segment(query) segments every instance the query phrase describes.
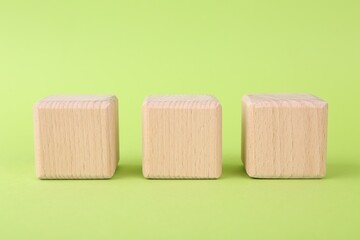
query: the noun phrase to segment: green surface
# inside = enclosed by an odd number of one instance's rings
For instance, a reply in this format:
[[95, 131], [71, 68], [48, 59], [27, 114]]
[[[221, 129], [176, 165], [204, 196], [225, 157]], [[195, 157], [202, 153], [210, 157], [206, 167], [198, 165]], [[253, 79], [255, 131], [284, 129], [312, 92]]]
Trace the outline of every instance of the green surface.
[[[0, 114], [1, 118], [0, 159], [0, 239], [279, 239], [360, 239], [360, 152], [359, 148], [360, 30], [360, 0], [318, 1], [314, 0], [298, 1], [38, 1], [0, 1]], [[318, 95], [329, 102], [328, 175], [323, 180], [255, 180], [247, 177], [240, 160], [241, 130], [241, 96], [246, 93], [270, 93], [275, 92], [304, 92]], [[119, 97], [121, 164], [112, 180], [42, 181], [35, 178], [34, 165], [32, 104], [48, 94], [111, 93]], [[223, 108], [223, 177], [218, 180], [145, 180], [141, 174], [141, 105], [145, 95], [173, 93], [213, 94], [221, 101]]]

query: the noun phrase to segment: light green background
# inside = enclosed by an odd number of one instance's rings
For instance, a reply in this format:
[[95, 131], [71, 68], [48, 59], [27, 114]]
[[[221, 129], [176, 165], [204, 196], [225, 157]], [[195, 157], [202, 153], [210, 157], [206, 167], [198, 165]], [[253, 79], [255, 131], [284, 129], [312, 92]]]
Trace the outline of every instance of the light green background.
[[[0, 156], [0, 239], [330, 239], [360, 239], [360, 152], [359, 148], [360, 32], [360, 0], [321, 1], [312, 0], [254, 1], [102, 1], [0, 1], [0, 115], [1, 119]], [[321, 180], [255, 180], [247, 177], [240, 160], [241, 130], [241, 96], [246, 93], [270, 93], [275, 92], [304, 92], [318, 95], [329, 102], [328, 176]], [[78, 94], [112, 93], [119, 97], [120, 133], [120, 166], [112, 180], [42, 181], [35, 178], [34, 165], [32, 104], [49, 94]], [[141, 174], [141, 105], [145, 95], [174, 93], [211, 94], [217, 96], [223, 107], [223, 177], [218, 180], [145, 180]]]

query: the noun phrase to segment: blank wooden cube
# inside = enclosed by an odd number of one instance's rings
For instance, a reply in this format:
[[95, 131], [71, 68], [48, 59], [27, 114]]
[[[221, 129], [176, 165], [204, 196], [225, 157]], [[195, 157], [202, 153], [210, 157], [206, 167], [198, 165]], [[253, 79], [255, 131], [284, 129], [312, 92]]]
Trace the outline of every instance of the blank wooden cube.
[[221, 106], [217, 99], [211, 96], [203, 95], [165, 95], [161, 96], [151, 96], [147, 97], [143, 105], [142, 111], [143, 117], [143, 175], [147, 178], [175, 178], [206, 179], [217, 178], [221, 176], [222, 168], [222, 127]]
[[55, 96], [50, 96], [41, 100], [34, 105], [35, 146], [36, 168], [36, 174], [39, 179], [86, 179], [111, 178], [116, 170], [119, 158], [118, 145], [118, 102], [116, 96], [106, 95], [57, 95]]
[[242, 146], [242, 157], [247, 174], [252, 177], [259, 178], [320, 178], [325, 176], [326, 168], [327, 123], [328, 106], [326, 102], [314, 96], [306, 94], [254, 94], [244, 96], [243, 101]]

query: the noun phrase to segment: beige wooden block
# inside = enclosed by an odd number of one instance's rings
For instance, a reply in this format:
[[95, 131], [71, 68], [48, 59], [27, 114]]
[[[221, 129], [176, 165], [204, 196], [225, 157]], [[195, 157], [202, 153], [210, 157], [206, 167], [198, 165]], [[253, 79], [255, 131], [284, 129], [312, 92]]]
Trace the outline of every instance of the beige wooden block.
[[327, 123], [328, 106], [326, 102], [314, 96], [306, 94], [254, 94], [243, 96], [242, 151], [242, 157], [246, 171], [249, 176], [257, 178], [320, 178], [325, 176], [326, 170]]
[[118, 145], [118, 102], [116, 96], [106, 95], [55, 95], [43, 99], [37, 102], [34, 106], [35, 153], [36, 163], [36, 174], [39, 179], [86, 179], [111, 178], [116, 170], [119, 158]]
[[143, 118], [143, 175], [147, 178], [181, 178], [200, 179], [217, 178], [221, 176], [222, 168], [222, 116], [221, 106], [217, 99], [211, 96], [203, 95], [164, 95], [162, 96], [150, 96], [145, 99], [142, 110]]

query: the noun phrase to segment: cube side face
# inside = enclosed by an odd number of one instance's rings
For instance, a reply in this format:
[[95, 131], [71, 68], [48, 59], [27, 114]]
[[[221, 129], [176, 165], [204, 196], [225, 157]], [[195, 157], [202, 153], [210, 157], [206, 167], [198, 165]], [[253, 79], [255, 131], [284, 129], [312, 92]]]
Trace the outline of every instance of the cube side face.
[[[320, 178], [325, 176], [326, 168], [327, 117], [327, 105], [317, 106], [299, 106], [297, 102], [297, 107], [291, 106], [274, 106], [268, 107], [258, 106], [254, 106], [253, 111], [253, 119], [246, 131], [254, 138], [247, 143], [253, 148], [250, 155], [246, 156], [246, 170], [250, 176], [257, 178]], [[247, 111], [248, 114], [252, 111]]]
[[254, 150], [255, 152], [254, 146], [255, 148], [254, 139], [254, 108], [252, 104], [248, 101], [247, 96], [244, 96], [242, 103], [242, 148], [241, 146], [242, 152], [241, 150], [242, 161], [246, 170], [249, 175], [254, 175], [255, 173], [255, 166], [256, 165], [252, 164], [254, 161]]
[[110, 171], [108, 177], [109, 178], [111, 178], [114, 174], [117, 168], [120, 159], [119, 146], [119, 131], [118, 104], [118, 100], [116, 97], [113, 102], [112, 101], [108, 109], [108, 113], [107, 113], [109, 124], [108, 122], [109, 136], [109, 140], [110, 147], [109, 145], [110, 157], [111, 164]]
[[116, 137], [117, 133], [117, 127], [115, 127], [117, 120], [116, 116], [117, 101], [100, 101], [88, 102], [84, 101], [64, 102], [50, 101], [52, 102], [43, 102], [36, 105], [34, 110], [35, 130], [36, 174], [39, 179], [85, 179], [110, 178], [114, 173], [118, 157], [117, 153], [118, 149]]
[[143, 175], [147, 178], [189, 178], [200, 179], [217, 178], [221, 176], [222, 168], [222, 141], [221, 106], [214, 108], [198, 108], [194, 109], [184, 108], [153, 108], [145, 105], [143, 109]]

